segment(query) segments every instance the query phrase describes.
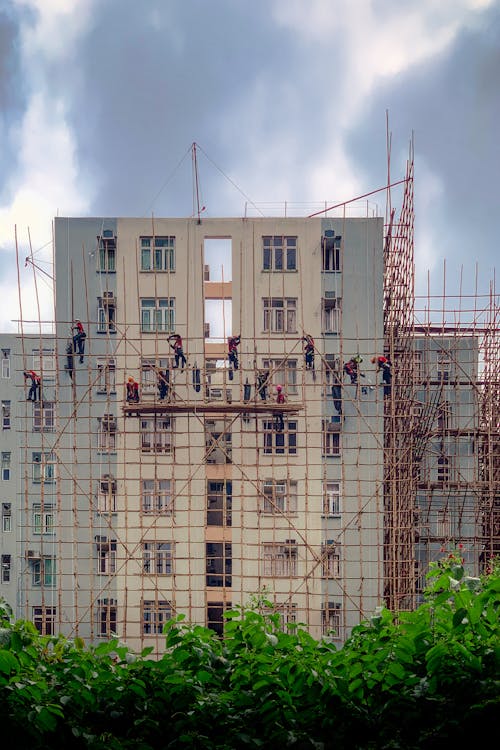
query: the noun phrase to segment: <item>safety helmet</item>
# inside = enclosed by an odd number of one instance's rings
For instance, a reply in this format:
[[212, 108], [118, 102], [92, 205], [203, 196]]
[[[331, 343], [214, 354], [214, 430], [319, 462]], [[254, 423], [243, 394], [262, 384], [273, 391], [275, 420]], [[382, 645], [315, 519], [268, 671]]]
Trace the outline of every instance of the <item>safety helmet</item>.
[[282, 390], [282, 386], [281, 385], [277, 385], [277, 387], [276, 385], [277, 391], [281, 391]]
[[371, 360], [372, 363], [375, 363], [376, 361], [376, 357], [372, 357]]
[[131, 377], [129, 377], [128, 380], [129, 383], [133, 383], [134, 381], [135, 380]]

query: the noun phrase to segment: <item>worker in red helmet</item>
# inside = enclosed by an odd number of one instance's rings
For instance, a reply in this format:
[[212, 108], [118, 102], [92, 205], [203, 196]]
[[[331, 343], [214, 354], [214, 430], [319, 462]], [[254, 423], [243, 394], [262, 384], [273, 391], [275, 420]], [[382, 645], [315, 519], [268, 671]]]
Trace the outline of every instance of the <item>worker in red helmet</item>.
[[383, 355], [379, 355], [371, 358], [371, 362], [377, 365], [377, 373], [382, 370], [382, 378], [384, 385], [384, 395], [390, 395], [392, 379], [391, 361]]
[[72, 328], [73, 332], [73, 336], [74, 352], [79, 354], [79, 360], [82, 364], [84, 360], [84, 354], [86, 334], [83, 325], [79, 319], [76, 319]]
[[126, 397], [128, 402], [139, 402], [139, 385], [133, 377], [129, 377], [126, 386]]
[[[276, 412], [276, 430], [281, 433], [284, 429], [284, 417], [283, 412]], [[276, 403], [281, 404], [285, 404], [286, 400], [281, 384], [276, 386], [277, 394]]]

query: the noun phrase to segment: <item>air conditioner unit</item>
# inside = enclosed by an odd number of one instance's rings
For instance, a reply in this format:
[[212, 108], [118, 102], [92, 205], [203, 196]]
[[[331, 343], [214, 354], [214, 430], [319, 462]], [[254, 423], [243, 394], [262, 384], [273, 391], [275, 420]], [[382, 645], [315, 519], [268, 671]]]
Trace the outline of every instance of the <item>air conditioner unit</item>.
[[25, 553], [25, 558], [28, 559], [38, 559], [40, 558], [40, 554], [35, 551], [36, 550], [28, 549]]
[[223, 398], [223, 388], [217, 387], [209, 387], [208, 392], [209, 400], [222, 400]]

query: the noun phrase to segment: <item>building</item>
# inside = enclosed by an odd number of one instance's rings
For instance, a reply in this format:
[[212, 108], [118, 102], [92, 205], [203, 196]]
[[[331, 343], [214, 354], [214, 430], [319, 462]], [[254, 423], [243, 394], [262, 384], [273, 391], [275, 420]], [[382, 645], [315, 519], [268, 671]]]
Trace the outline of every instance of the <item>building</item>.
[[[305, 622], [312, 635], [343, 642], [355, 626], [384, 602], [394, 609], [412, 608], [419, 602], [427, 567], [447, 548], [460, 546], [469, 566], [479, 573], [500, 547], [498, 517], [500, 503], [498, 417], [499, 390], [498, 299], [493, 296], [487, 316], [469, 328], [416, 324], [413, 283], [413, 215], [411, 189], [407, 190], [399, 224], [373, 216], [329, 215], [301, 217], [197, 219], [63, 218], [55, 219], [55, 336], [2, 336], [2, 514], [0, 591], [19, 617], [31, 618], [42, 633], [61, 632], [95, 642], [116, 633], [135, 649], [149, 646], [161, 653], [163, 623], [177, 613], [222, 633], [224, 610], [255, 602], [280, 614], [283, 623]], [[42, 375], [41, 401], [28, 403], [23, 373], [31, 368]], [[384, 353], [392, 363], [392, 383], [387, 385], [371, 360]], [[78, 320], [87, 334], [80, 354], [74, 339]], [[128, 379], [138, 382], [139, 400], [126, 400]], [[238, 336], [236, 361], [228, 356], [228, 336]], [[174, 348], [173, 333], [182, 336], [184, 359]], [[354, 358], [359, 372], [350, 376], [344, 366]]]

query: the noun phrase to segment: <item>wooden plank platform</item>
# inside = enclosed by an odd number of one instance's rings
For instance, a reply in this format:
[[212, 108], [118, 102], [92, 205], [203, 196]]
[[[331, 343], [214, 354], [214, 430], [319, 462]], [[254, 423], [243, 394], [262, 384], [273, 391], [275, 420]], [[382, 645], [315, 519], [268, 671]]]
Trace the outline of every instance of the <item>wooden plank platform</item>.
[[139, 416], [152, 414], [156, 415], [178, 413], [236, 414], [240, 413], [265, 414], [280, 412], [284, 414], [295, 414], [303, 409], [303, 404], [298, 402], [292, 402], [281, 404], [271, 401], [260, 401], [252, 400], [248, 402], [237, 402], [195, 400], [191, 401], [159, 401], [132, 403], [123, 404], [123, 412], [125, 416]]

